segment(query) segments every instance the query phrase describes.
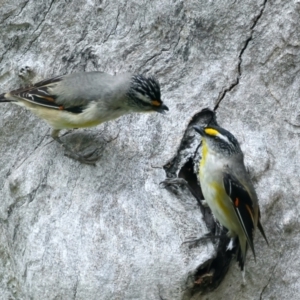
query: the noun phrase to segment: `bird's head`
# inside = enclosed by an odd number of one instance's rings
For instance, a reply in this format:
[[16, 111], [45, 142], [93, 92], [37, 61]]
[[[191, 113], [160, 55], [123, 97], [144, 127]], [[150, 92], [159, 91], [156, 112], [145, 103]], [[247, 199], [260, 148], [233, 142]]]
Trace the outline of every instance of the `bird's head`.
[[236, 138], [228, 131], [221, 127], [217, 126], [206, 126], [208, 127], [192, 126], [202, 137], [203, 142], [204, 142], [208, 149], [208, 151], [210, 150], [223, 155], [230, 156], [236, 154], [242, 153], [240, 146]]
[[134, 111], [139, 112], [149, 112], [153, 111], [165, 114], [165, 111], [169, 110], [167, 106], [163, 104], [161, 99], [160, 86], [157, 80], [153, 77], [146, 77], [142, 75], [133, 75], [131, 78], [130, 88], [128, 94], [130, 101]]

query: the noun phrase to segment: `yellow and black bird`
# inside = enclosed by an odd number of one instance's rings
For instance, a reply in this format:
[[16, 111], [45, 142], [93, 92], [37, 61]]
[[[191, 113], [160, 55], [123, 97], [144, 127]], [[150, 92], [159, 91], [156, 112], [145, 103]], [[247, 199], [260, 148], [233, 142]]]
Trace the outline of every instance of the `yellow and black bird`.
[[237, 258], [242, 271], [244, 270], [247, 248], [250, 247], [255, 259], [255, 253], [253, 241], [256, 228], [258, 228], [268, 244], [267, 239], [260, 221], [260, 213], [258, 199], [253, 185], [244, 164], [244, 155], [236, 138], [228, 131], [218, 126], [210, 125], [205, 127], [192, 126], [202, 136], [202, 156], [199, 167], [199, 172], [198, 176], [205, 201], [210, 208], [216, 220], [228, 230], [228, 236], [231, 237], [229, 248], [233, 246], [234, 239], [238, 238], [239, 247]]

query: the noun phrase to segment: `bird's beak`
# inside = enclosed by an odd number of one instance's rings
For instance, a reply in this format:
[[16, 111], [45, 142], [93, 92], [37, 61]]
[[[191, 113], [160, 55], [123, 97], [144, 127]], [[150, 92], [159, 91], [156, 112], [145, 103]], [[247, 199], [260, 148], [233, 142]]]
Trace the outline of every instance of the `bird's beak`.
[[153, 109], [157, 112], [162, 114], [166, 114], [166, 112], [164, 112], [169, 110], [167, 106], [163, 104], [162, 104], [158, 107], [154, 107]]
[[193, 129], [197, 132], [202, 136], [204, 136], [204, 127], [202, 127], [195, 125], [197, 126], [193, 126]]

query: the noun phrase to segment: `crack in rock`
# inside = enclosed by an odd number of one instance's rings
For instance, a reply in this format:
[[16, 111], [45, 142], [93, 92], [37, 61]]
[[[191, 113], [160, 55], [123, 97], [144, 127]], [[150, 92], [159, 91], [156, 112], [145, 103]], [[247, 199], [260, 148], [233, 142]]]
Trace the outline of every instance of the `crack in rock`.
[[258, 22], [261, 18], [265, 9], [266, 4], [268, 0], [264, 0], [264, 1], [260, 10], [258, 14], [254, 19], [252, 26], [250, 28], [250, 35], [246, 40], [243, 47], [242, 48], [238, 57], [238, 65], [237, 70], [238, 68], [238, 73], [236, 78], [234, 82], [228, 87], [222, 90], [219, 95], [217, 102], [214, 108], [214, 111], [216, 111], [222, 101], [229, 92], [238, 85], [242, 74], [241, 69], [242, 61], [243, 61], [242, 57], [244, 53], [247, 48], [250, 41], [253, 40], [253, 34], [256, 26]]
[[273, 268], [272, 272], [271, 273], [267, 283], [262, 289], [262, 290], [260, 294], [260, 298], [258, 299], [262, 300], [263, 298], [262, 299], [263, 293], [264, 293], [266, 289], [269, 285], [278, 265], [280, 261], [280, 259], [279, 259]]
[[[49, 12], [51, 9], [54, 2], [54, 0], [52, 0], [50, 3], [49, 7], [46, 12], [43, 18], [31, 35], [32, 36], [38, 31], [41, 25], [45, 22], [46, 18], [49, 13]], [[34, 42], [40, 37], [43, 32], [43, 30], [41, 30], [40, 33], [38, 33], [36, 37], [31, 41], [25, 50], [23, 54], [24, 55], [26, 54]]]

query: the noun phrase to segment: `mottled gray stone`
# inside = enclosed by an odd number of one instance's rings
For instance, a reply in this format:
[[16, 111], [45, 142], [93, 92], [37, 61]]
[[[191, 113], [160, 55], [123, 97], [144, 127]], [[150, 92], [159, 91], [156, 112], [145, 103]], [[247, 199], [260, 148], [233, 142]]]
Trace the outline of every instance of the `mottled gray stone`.
[[[299, 150], [300, 118], [299, 114], [300, 6], [299, 1], [262, 0], [224, 1], [129, 1], [71, 1], [26, 1], [2, 0], [0, 4], [0, 93], [49, 76], [80, 71], [100, 70], [111, 74], [128, 71], [153, 74], [161, 81], [163, 99], [170, 109], [166, 116], [132, 114], [94, 128], [78, 130], [63, 137], [82, 149], [88, 146], [103, 148], [103, 154], [96, 167], [84, 165], [65, 157], [62, 148], [50, 138], [48, 125], [20, 107], [2, 103], [0, 109], [0, 291], [1, 299], [129, 299], [297, 299], [299, 292], [299, 195]], [[201, 236], [208, 231], [196, 201], [188, 191], [176, 195], [158, 185], [166, 176], [163, 168], [176, 154], [187, 126], [194, 115], [206, 107], [212, 108], [219, 102], [217, 114], [219, 123], [233, 132], [240, 141], [259, 196], [263, 223], [270, 242], [269, 248], [258, 233], [255, 241], [257, 255], [256, 264], [250, 252], [246, 266], [246, 286], [236, 263], [232, 264], [229, 272], [218, 289], [205, 296], [186, 293], [190, 286], [188, 278], [197, 268], [215, 255], [215, 247], [210, 243], [201, 243], [194, 247], [181, 243], [191, 236]]]

